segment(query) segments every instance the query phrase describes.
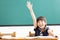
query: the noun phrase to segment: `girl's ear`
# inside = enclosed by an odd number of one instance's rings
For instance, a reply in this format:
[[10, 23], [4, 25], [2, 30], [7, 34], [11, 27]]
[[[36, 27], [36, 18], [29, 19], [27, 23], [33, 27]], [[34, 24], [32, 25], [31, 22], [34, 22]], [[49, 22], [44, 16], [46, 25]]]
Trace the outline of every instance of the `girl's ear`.
[[46, 24], [47, 26], [47, 23]]
[[45, 26], [47, 26], [47, 23], [45, 23]]

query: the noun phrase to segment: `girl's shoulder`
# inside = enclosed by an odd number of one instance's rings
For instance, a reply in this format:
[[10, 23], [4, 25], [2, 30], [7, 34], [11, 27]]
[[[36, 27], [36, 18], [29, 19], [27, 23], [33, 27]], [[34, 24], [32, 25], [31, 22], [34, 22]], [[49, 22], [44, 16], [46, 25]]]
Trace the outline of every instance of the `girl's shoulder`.
[[45, 30], [49, 30], [49, 27], [45, 27]]
[[34, 27], [34, 31], [39, 29], [38, 25], [35, 29]]

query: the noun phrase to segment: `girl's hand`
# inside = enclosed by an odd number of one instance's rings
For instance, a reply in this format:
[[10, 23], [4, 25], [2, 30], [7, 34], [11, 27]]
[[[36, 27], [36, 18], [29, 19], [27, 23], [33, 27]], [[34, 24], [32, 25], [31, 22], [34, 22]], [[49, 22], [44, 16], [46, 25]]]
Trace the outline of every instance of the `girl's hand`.
[[32, 5], [28, 0], [27, 2], [27, 6], [29, 10], [32, 10]]

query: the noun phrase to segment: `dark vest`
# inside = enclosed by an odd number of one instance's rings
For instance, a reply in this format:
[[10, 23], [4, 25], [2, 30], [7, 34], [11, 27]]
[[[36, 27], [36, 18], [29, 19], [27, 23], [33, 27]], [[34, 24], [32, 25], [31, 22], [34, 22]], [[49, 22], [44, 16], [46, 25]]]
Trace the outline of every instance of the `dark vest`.
[[44, 31], [42, 33], [39, 27], [38, 27], [34, 29], [35, 33], [35, 36], [48, 36], [48, 33], [49, 27], [45, 27]]

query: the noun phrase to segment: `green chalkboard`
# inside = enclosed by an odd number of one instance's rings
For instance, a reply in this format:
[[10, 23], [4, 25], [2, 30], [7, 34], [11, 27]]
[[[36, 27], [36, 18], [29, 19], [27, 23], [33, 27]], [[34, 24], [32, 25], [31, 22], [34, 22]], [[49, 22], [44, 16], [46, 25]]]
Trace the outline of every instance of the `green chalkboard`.
[[32, 18], [28, 9], [26, 6], [27, 1], [30, 1], [33, 5], [33, 9], [36, 16], [36, 17], [41, 16], [42, 16], [46, 17], [47, 21], [47, 24], [60, 24], [60, 0], [0, 0], [0, 25], [22, 25], [33, 24]]

